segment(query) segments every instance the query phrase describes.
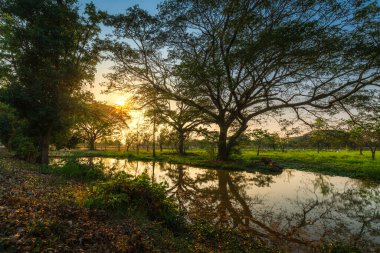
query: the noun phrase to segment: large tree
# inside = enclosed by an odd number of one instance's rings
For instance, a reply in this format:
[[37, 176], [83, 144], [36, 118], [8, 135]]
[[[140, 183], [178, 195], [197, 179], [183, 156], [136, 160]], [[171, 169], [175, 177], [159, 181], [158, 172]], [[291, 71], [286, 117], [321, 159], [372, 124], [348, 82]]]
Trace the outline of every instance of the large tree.
[[94, 45], [100, 30], [98, 24], [101, 16], [96, 11], [94, 5], [87, 5], [84, 16], [80, 15], [75, 0], [43, 0], [39, 1], [23, 0], [2, 0], [0, 3], [1, 23], [2, 32], [0, 45], [1, 61], [3, 65], [2, 72], [2, 101], [11, 105], [29, 122], [29, 134], [34, 138], [40, 154], [38, 160], [42, 164], [48, 164], [48, 150], [52, 135], [63, 128], [68, 126], [67, 121], [71, 111], [75, 108], [76, 102], [82, 95], [81, 89], [85, 83], [92, 81], [96, 63], [98, 62], [98, 51]]
[[90, 150], [95, 150], [95, 144], [97, 140], [103, 139], [107, 137], [111, 137], [122, 132], [123, 129], [127, 128], [127, 122], [130, 118], [128, 111], [123, 110], [123, 108], [117, 108], [103, 103], [97, 102], [83, 104], [81, 112], [78, 112], [76, 122], [76, 127], [77, 131], [88, 144]]
[[371, 151], [373, 161], [375, 158], [375, 154], [378, 147], [380, 147], [380, 95], [379, 90], [374, 90], [370, 93], [359, 93], [344, 101], [341, 104], [346, 111], [350, 115], [350, 120], [347, 121], [348, 131], [350, 137], [354, 144], [358, 145], [360, 149], [360, 154], [362, 154], [362, 147], [367, 146]]
[[189, 137], [191, 133], [196, 131], [198, 126], [202, 125], [207, 123], [206, 119], [199, 112], [199, 111], [180, 101], [172, 102], [168, 101], [165, 106], [160, 107], [158, 112], [162, 117], [162, 122], [165, 123], [174, 129], [177, 135], [177, 143], [178, 153], [181, 155], [185, 155], [185, 140]]
[[219, 129], [218, 148], [218, 159], [224, 160], [228, 159], [232, 149], [237, 143], [241, 134], [245, 132], [251, 120], [261, 115], [289, 108], [299, 117], [313, 110], [327, 110], [356, 92], [371, 86], [378, 86], [380, 77], [379, 64], [379, 9], [377, 1], [304, 1], [298, 0], [276, 1], [238, 0], [231, 1], [223, 0], [208, 1], [204, 0], [167, 0], [160, 7], [159, 17], [153, 17], [138, 8], [129, 9], [126, 14], [112, 17], [109, 24], [114, 26], [116, 39], [112, 45], [112, 59], [115, 63], [112, 84], [118, 83], [119, 87], [128, 82], [133, 81], [135, 86], [151, 89], [172, 99], [181, 101], [207, 115]]

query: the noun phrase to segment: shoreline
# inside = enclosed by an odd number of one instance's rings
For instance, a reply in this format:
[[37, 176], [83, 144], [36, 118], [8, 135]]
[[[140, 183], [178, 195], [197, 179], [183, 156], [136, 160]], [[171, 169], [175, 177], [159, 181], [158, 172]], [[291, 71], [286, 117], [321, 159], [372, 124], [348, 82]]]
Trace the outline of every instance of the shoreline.
[[[303, 156], [302, 151], [296, 151], [301, 157], [305, 156], [303, 162], [298, 156], [290, 159], [286, 157], [281, 157], [281, 152], [263, 152], [263, 156], [250, 156], [245, 153], [241, 154], [243, 158], [229, 161], [210, 160], [204, 152], [195, 151], [183, 156], [167, 151], [161, 152], [157, 152], [157, 156], [153, 157], [151, 153], [144, 151], [138, 154], [134, 151], [119, 151], [99, 150], [93, 151], [83, 150], [71, 150], [69, 151], [55, 151], [51, 152], [50, 158], [75, 157], [97, 157], [127, 159], [133, 161], [156, 162], [166, 162], [172, 164], [184, 165], [210, 169], [220, 169], [232, 171], [258, 172], [272, 174], [279, 173], [271, 170], [267, 166], [260, 164], [260, 159], [264, 157], [270, 157], [284, 169], [293, 169], [297, 170], [325, 174], [323, 175], [348, 177], [372, 182], [376, 183], [380, 183], [380, 161], [364, 161], [370, 164], [362, 167], [359, 162], [355, 160], [355, 164], [351, 160], [337, 159], [332, 158], [332, 163], [330, 164], [328, 159], [321, 162], [317, 160], [312, 161], [307, 158], [307, 150]], [[326, 154], [336, 154], [333, 152], [326, 152]], [[349, 166], [351, 162], [357, 166]], [[371, 164], [374, 164], [374, 168], [370, 168]], [[289, 153], [297, 153], [294, 151], [289, 151]]]

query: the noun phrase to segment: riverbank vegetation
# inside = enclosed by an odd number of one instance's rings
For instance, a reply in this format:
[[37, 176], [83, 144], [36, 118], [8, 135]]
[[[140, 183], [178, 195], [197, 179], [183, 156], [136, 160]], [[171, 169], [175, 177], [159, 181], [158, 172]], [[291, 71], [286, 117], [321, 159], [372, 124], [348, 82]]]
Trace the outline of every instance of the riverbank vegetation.
[[[48, 251], [52, 249], [64, 251], [73, 250], [95, 251], [110, 250], [117, 252], [220, 252], [221, 248], [225, 252], [282, 252], [275, 241], [264, 241], [251, 234], [232, 229], [209, 225], [206, 221], [201, 219], [188, 223], [178, 211], [175, 203], [165, 195], [165, 185], [153, 183], [144, 175], [133, 178], [125, 174], [110, 175], [106, 173], [100, 177], [93, 177], [91, 173], [81, 178], [72, 178], [72, 174], [67, 174], [68, 170], [81, 172], [85, 169], [71, 163], [67, 163], [62, 171], [55, 167], [46, 168], [32, 165], [7, 157], [2, 153], [0, 160], [0, 177], [3, 182], [0, 189], [1, 199], [0, 228], [0, 249], [4, 251]], [[313, 250], [317, 252], [341, 252], [338, 250], [351, 250], [351, 252], [360, 252], [359, 249], [337, 242], [326, 245], [314, 246]], [[91, 166], [87, 165], [87, 170], [92, 170]]]
[[219, 169], [235, 170], [258, 171], [271, 172], [271, 170], [261, 162], [262, 158], [270, 158], [280, 166], [284, 168], [289, 168], [321, 173], [331, 175], [345, 176], [355, 178], [380, 182], [380, 159], [372, 160], [370, 151], [364, 151], [362, 155], [357, 151], [341, 150], [330, 151], [302, 150], [288, 150], [287, 152], [267, 150], [262, 150], [258, 157], [256, 150], [242, 150], [237, 159], [224, 162], [215, 160], [209, 153], [203, 150], [190, 150], [187, 155], [180, 155], [173, 151], [168, 150], [158, 151], [154, 157], [151, 152], [143, 151], [138, 152], [134, 151], [100, 150], [95, 151], [85, 150], [71, 150], [69, 151], [55, 151], [51, 152], [51, 156], [66, 157], [102, 157], [125, 158], [132, 160], [166, 162], [170, 163]]
[[[155, 13], [126, 3], [125, 9], [101, 10], [93, 3], [86, 4], [78, 0], [1, 0], [0, 5], [0, 142], [15, 157], [31, 164], [8, 158], [1, 159], [0, 251], [93, 251], [150, 252], [154, 251], [245, 252], [275, 251], [277, 247], [259, 240], [254, 235], [233, 229], [226, 222], [217, 228], [196, 221], [182, 226], [182, 219], [175, 206], [165, 195], [165, 187], [150, 181], [143, 176], [135, 178], [122, 174], [107, 174], [101, 165], [84, 165], [74, 159], [60, 165], [48, 165], [52, 156], [96, 156], [125, 157], [131, 160], [159, 161], [222, 169], [257, 170], [280, 174], [282, 167], [380, 181], [378, 150], [380, 146], [380, 61], [379, 2], [373, 0], [351, 1], [315, 1], [293, 0], [284, 1], [224, 0], [159, 0]], [[105, 103], [99, 101], [100, 88], [106, 94], [121, 95], [117, 101], [110, 95]], [[100, 84], [96, 74], [98, 69], [104, 78]], [[108, 145], [114, 146], [112, 151], [99, 151]], [[106, 70], [100, 67], [105, 61], [111, 67]]]
[[[84, 5], [81, 11], [76, 0], [58, 1], [44, 0], [33, 6], [23, 0], [1, 1], [0, 11], [2, 36], [0, 44], [1, 56], [1, 87], [0, 91], [1, 111], [1, 142], [27, 161], [48, 164], [48, 149], [53, 146], [59, 149], [73, 147], [80, 142], [86, 142], [94, 150], [97, 142], [111, 141], [138, 149], [151, 146], [154, 157], [157, 147], [162, 148], [165, 141], [173, 141], [179, 154], [184, 154], [189, 137], [195, 136], [214, 148], [216, 160], [229, 161], [245, 140], [255, 140], [260, 149], [262, 139], [269, 137], [280, 144], [282, 150], [286, 149], [290, 137], [305, 136], [314, 142], [319, 151], [326, 143], [326, 136], [343, 138], [348, 146], [360, 149], [367, 146], [371, 151], [373, 160], [379, 144], [379, 87], [378, 19], [379, 5], [374, 1], [322, 3], [293, 0], [280, 6], [276, 3], [247, 1], [232, 2], [221, 0], [216, 5], [206, 2], [169, 0], [159, 5], [157, 14], [152, 14], [136, 6], [128, 8], [125, 13], [112, 15], [96, 8], [94, 4]], [[96, 101], [91, 93], [85, 90], [86, 85], [92, 85], [97, 63], [107, 59], [113, 65], [103, 84], [107, 92], [128, 92], [128, 99], [112, 107]], [[262, 125], [275, 125], [281, 130], [268, 132]], [[108, 36], [101, 36], [101, 25], [110, 28]], [[126, 123], [137, 110], [139, 115], [133, 124]]]

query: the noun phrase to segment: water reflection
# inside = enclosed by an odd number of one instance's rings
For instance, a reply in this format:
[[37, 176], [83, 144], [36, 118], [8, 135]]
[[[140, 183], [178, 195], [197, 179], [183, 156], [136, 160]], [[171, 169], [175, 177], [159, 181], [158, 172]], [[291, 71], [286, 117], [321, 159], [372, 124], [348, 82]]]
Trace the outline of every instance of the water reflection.
[[190, 220], [201, 217], [220, 227], [231, 227], [252, 233], [265, 240], [276, 243], [288, 249], [298, 248], [302, 245], [316, 245], [322, 242], [339, 241], [356, 244], [360, 247], [375, 252], [380, 250], [380, 187], [358, 180], [341, 177], [333, 177], [287, 169], [280, 174], [276, 175], [256, 173], [232, 172], [221, 170], [202, 169], [187, 166], [130, 161], [124, 159], [96, 158], [83, 158], [81, 162], [96, 163], [102, 163], [110, 172], [124, 171], [135, 176], [146, 172], [154, 182], [167, 182], [169, 186], [167, 192], [169, 196], [176, 200], [181, 210]]

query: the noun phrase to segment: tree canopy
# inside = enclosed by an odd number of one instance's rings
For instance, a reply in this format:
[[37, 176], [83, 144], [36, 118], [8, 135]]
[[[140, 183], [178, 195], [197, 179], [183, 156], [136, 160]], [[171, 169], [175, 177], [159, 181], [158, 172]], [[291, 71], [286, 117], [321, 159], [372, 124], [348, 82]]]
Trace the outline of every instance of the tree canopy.
[[300, 118], [306, 113], [317, 111], [334, 109], [340, 102], [359, 91], [379, 86], [380, 73], [379, 68], [379, 9], [376, 1], [259, 1], [247, 0], [225, 1], [167, 0], [160, 5], [159, 15], [153, 16], [136, 7], [128, 9], [125, 15], [110, 16], [107, 23], [115, 28], [114, 35], [115, 40], [108, 44], [112, 54], [110, 58], [115, 64], [113, 73], [109, 75], [111, 88], [120, 89], [133, 86], [142, 89], [151, 89], [171, 99], [181, 101], [207, 115], [219, 129], [218, 150], [218, 158], [222, 160], [228, 159], [231, 150], [248, 127], [250, 121], [261, 115], [289, 108]]
[[95, 144], [97, 140], [107, 137], [111, 137], [124, 129], [128, 127], [127, 122], [130, 118], [129, 112], [124, 110], [121, 108], [116, 108], [103, 103], [97, 102], [87, 103], [82, 106], [82, 110], [77, 114], [76, 125], [76, 129], [83, 139], [87, 141], [90, 149], [93, 150], [95, 149]]
[[100, 30], [99, 25], [100, 17], [93, 4], [86, 5], [85, 16], [81, 16], [76, 5], [77, 0], [62, 0], [58, 1], [50, 0], [35, 1], [23, 0], [0, 1], [1, 28], [3, 32], [1, 36], [0, 48], [2, 65], [1, 69], [2, 77], [1, 100], [15, 108], [21, 116], [29, 122], [29, 135], [34, 138], [40, 154], [38, 160], [42, 163], [48, 163], [48, 150], [51, 136], [56, 132], [67, 126], [71, 111], [75, 109], [76, 101], [83, 96], [82, 86], [92, 80], [95, 72], [95, 66], [99, 59], [98, 49], [94, 46]]

